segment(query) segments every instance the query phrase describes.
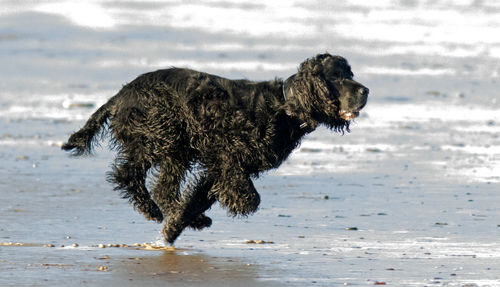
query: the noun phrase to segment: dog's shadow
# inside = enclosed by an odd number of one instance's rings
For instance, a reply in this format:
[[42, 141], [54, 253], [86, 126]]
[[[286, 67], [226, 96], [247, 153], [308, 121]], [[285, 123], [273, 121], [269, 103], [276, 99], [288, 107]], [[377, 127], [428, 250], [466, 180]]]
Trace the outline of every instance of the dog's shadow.
[[282, 286], [277, 282], [257, 280], [261, 275], [261, 266], [244, 262], [244, 258], [218, 257], [209, 256], [201, 254], [196, 254], [190, 250], [176, 249], [165, 251], [152, 251], [151, 256], [143, 257], [127, 258], [116, 262], [116, 265], [111, 267], [115, 277], [114, 283], [124, 282], [124, 285], [137, 284], [141, 286]]

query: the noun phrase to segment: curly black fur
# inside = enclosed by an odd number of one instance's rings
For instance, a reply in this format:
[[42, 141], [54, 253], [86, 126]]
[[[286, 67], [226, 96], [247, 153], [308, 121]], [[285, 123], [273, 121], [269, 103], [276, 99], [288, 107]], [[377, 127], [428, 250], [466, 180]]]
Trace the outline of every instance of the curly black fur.
[[[91, 152], [95, 137], [107, 123], [114, 144], [118, 150], [118, 156], [108, 177], [118, 191], [149, 219], [160, 222], [167, 218], [163, 233], [167, 242], [172, 243], [186, 227], [201, 229], [211, 225], [211, 219], [203, 215], [217, 200], [233, 215], [249, 215], [256, 211], [260, 202], [260, 197], [252, 182], [252, 178], [257, 178], [262, 172], [279, 166], [299, 144], [302, 137], [322, 124], [339, 133], [349, 129], [349, 122], [366, 103], [368, 91], [364, 86], [352, 80], [353, 75], [349, 65], [343, 57], [321, 54], [302, 63], [297, 73], [284, 81], [280, 79], [264, 82], [254, 82], [246, 80], [231, 80], [193, 70], [173, 68], [143, 74], [125, 86], [113, 97], [93, 114], [82, 129], [72, 135], [62, 148], [76, 155], [80, 155]], [[149, 193], [145, 185], [147, 171], [156, 167], [155, 185]], [[181, 191], [186, 174], [192, 174], [195, 166], [199, 174]]]

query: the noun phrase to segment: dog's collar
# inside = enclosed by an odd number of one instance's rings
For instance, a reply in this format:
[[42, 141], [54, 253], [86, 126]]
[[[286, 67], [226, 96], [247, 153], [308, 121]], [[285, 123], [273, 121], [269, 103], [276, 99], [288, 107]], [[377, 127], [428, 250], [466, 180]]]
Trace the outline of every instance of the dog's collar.
[[[287, 88], [285, 87], [286, 85], [285, 81], [282, 81], [282, 92], [285, 103], [288, 99], [287, 95], [286, 91], [287, 93]], [[290, 89], [291, 94], [293, 97], [293, 91], [294, 90]]]
[[[287, 99], [286, 90], [285, 86], [285, 82], [283, 80], [282, 85], [282, 89], [283, 97], [286, 103]], [[303, 122], [303, 123], [299, 125], [300, 129], [304, 129], [309, 125], [305, 122]], [[292, 116], [292, 113], [289, 111], [287, 110], [285, 111], [288, 116]], [[292, 96], [293, 94], [293, 90], [291, 90]]]
[[285, 88], [285, 84], [286, 83], [282, 82], [282, 91], [285, 102], [287, 101], [287, 98]]

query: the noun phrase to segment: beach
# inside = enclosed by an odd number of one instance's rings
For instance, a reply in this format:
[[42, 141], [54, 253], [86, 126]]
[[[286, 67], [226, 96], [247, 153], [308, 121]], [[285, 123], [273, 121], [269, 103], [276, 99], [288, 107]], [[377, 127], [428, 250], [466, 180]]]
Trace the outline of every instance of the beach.
[[[313, 1], [180, 2], [86, 1], [78, 4], [62, 1], [18, 2], [6, 1], [0, 11], [0, 191], [0, 286], [91, 286], [358, 286], [377, 285], [408, 286], [500, 286], [500, 207], [500, 138], [500, 103], [498, 99], [500, 64], [500, 38], [493, 36], [500, 25], [500, 5], [493, 1], [447, 1], [432, 3], [416, 1], [341, 1], [326, 5]], [[94, 155], [74, 158], [59, 148], [98, 107], [139, 74], [172, 66], [193, 68], [233, 79], [266, 80], [291, 76], [304, 59], [326, 51], [347, 57], [357, 80], [371, 89], [368, 104], [351, 124], [349, 133], [335, 133], [322, 127], [307, 136], [282, 167], [263, 174], [254, 183], [261, 196], [260, 210], [248, 217], [233, 218], [217, 204], [206, 214], [214, 220], [211, 228], [201, 231], [186, 230], [171, 248], [163, 244], [160, 225], [146, 220], [105, 180], [115, 154], [105, 139]]]

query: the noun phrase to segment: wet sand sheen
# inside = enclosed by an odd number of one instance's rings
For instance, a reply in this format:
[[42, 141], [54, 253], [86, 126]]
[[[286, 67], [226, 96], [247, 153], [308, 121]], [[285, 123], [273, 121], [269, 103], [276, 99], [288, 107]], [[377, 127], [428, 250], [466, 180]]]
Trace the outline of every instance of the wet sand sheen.
[[[34, 257], [29, 261], [23, 260], [21, 263], [9, 260], [7, 256], [0, 260], [4, 267], [0, 269], [6, 272], [17, 272], [24, 270], [25, 274], [39, 274], [34, 277], [39, 279], [38, 283], [26, 281], [22, 282], [15, 278], [11, 280], [0, 280], [3, 286], [20, 286], [27, 284], [58, 286], [66, 286], [67, 282], [58, 280], [71, 273], [72, 286], [90, 284], [94, 285], [98, 274], [98, 286], [134, 286], [138, 284], [142, 286], [160, 286], [166, 284], [172, 286], [282, 286], [278, 283], [272, 282], [256, 281], [259, 271], [259, 267], [245, 262], [239, 258], [212, 257], [198, 254], [194, 251], [189, 249], [178, 249], [168, 246], [159, 246], [147, 243], [130, 245], [120, 244], [116, 247], [108, 247], [104, 249], [98, 245], [84, 246], [53, 247], [49, 244], [10, 242], [1, 242], [0, 247], [19, 248], [31, 248], [30, 253], [39, 255]], [[77, 257], [73, 252], [78, 250], [85, 253]], [[43, 277], [42, 273], [51, 274], [47, 279]]]
[[95, 244], [87, 246], [81, 246], [77, 243], [73, 243], [73, 244], [69, 246], [61, 245], [57, 245], [50, 243], [46, 244], [36, 243], [7, 242], [0, 242], [0, 246], [23, 247], [48, 247], [52, 248], [56, 247], [63, 248], [71, 248], [69, 247], [78, 248], [84, 248], [88, 249], [97, 248], [125, 248], [139, 250], [147, 250], [170, 251], [180, 251], [179, 249], [175, 249], [175, 247], [171, 246], [162, 246], [148, 243], [120, 244]]

